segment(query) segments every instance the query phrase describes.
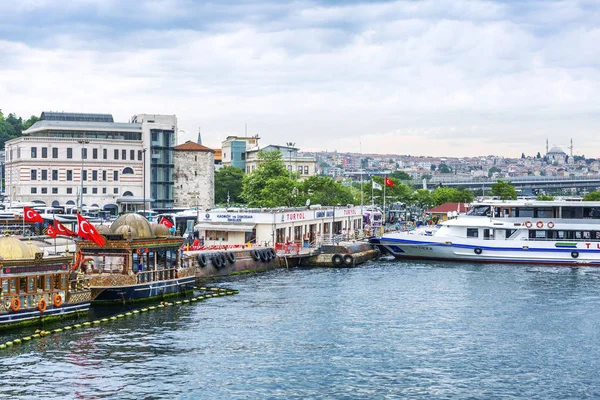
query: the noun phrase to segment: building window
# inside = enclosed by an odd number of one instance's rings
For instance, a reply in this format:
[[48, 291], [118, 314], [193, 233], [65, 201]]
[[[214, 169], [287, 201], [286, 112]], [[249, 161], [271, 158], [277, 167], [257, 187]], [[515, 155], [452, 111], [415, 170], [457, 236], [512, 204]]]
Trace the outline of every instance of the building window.
[[130, 150], [130, 160], [135, 160], [135, 150]]
[[37, 158], [37, 147], [32, 147], [31, 150], [31, 158]]
[[246, 160], [246, 153], [241, 153], [241, 160]]
[[58, 194], [58, 188], [52, 188], [52, 194]]
[[30, 171], [31, 177], [30, 175], [30, 180], [34, 181], [37, 180], [37, 170], [32, 170]]
[[83, 170], [83, 181], [87, 181], [88, 177], [87, 170]]
[[309, 166], [305, 166], [304, 169], [304, 174], [307, 175], [309, 174]]
[[98, 172], [97, 170], [93, 170], [92, 173], [92, 179], [93, 181], [97, 181], [98, 179]]
[[42, 147], [41, 156], [42, 158], [46, 158], [48, 157], [48, 153], [47, 150], [49, 150], [45, 147]]
[[118, 188], [114, 188], [113, 191], [114, 194], [118, 194], [119, 190], [118, 192]]
[[47, 180], [47, 170], [41, 170], [41, 180]]
[[114, 170], [116, 171], [113, 171], [113, 181], [118, 181], [119, 176], [118, 175], [118, 171]]
[[58, 148], [54, 147], [52, 149], [52, 158], [54, 158], [54, 159], [58, 158]]
[[114, 158], [115, 160], [119, 160], [119, 151], [120, 150], [116, 149], [114, 151]]
[[66, 193], [68, 194], [72, 194], [72, 188], [66, 188]]
[[82, 188], [82, 193], [85, 194], [87, 194], [87, 188], [85, 187]]
[[71, 148], [67, 148], [67, 159], [72, 159], [73, 157], [73, 149]]
[[37, 189], [36, 187], [32, 187], [31, 190], [31, 194], [37, 194]]
[[73, 171], [71, 170], [67, 170], [66, 173], [66, 180], [68, 181], [72, 181]]
[[103, 149], [103, 159], [105, 159], [106, 161], [107, 157], [107, 149]]
[[106, 170], [103, 170], [102, 173], [102, 180], [105, 181], [107, 180], [107, 174]]
[[97, 159], [98, 157], [98, 149], [96, 148], [95, 147], [92, 151], [92, 157], [93, 159]]
[[107, 193], [107, 188], [105, 187], [102, 188], [102, 193], [105, 194]]
[[132, 168], [128, 167], [127, 167], [123, 169], [122, 174], [134, 174], [134, 172]]
[[93, 188], [92, 189], [92, 194], [97, 194], [97, 188], [95, 187]]
[[302, 166], [298, 166], [298, 171], [301, 175], [302, 174], [303, 168]]
[[82, 159], [87, 159], [87, 148], [82, 148], [81, 151]]
[[53, 181], [57, 181], [58, 179], [58, 170], [52, 170], [52, 179]]
[[138, 161], [142, 161], [142, 151], [140, 150], [138, 150]]
[[42, 187], [41, 189], [41, 193], [43, 194], [47, 194], [47, 187]]
[[122, 160], [126, 160], [127, 154], [127, 150], [123, 149], [121, 152], [121, 156]]

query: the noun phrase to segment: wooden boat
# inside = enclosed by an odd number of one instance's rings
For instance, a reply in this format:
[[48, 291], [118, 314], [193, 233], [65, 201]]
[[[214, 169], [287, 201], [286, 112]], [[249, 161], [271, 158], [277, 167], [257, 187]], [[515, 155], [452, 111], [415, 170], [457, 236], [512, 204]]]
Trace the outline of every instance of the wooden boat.
[[55, 256], [46, 256], [36, 245], [10, 237], [1, 237], [0, 242], [0, 329], [4, 328], [37, 323], [76, 315], [80, 313], [86, 314], [90, 306], [91, 295], [85, 277], [80, 273], [72, 272], [73, 255]]
[[97, 231], [107, 239], [104, 247], [90, 241], [84, 240], [77, 241], [77, 247], [79, 260], [78, 265], [89, 279], [93, 303], [115, 304], [159, 298], [192, 291], [195, 285], [194, 268], [182, 266], [180, 248], [185, 240], [181, 237], [171, 236], [168, 229], [162, 225], [153, 225], [140, 214], [132, 213], [119, 217], [109, 227], [105, 225], [96, 225]]

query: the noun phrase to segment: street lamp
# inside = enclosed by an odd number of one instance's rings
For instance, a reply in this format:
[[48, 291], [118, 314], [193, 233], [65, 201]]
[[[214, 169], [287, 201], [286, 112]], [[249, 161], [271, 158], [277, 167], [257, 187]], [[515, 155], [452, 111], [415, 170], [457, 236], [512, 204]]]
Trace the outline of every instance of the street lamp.
[[288, 146], [289, 157], [290, 167], [289, 165], [290, 178], [291, 180], [292, 170], [292, 160], [291, 162], [292, 156], [293, 148], [295, 145], [295, 143], [291, 142], [286, 142], [286, 146]]
[[81, 177], [80, 175], [81, 182], [80, 197], [79, 208], [80, 214], [82, 213], [83, 201], [83, 195], [84, 181], [83, 177], [84, 173], [84, 160], [87, 156], [87, 153], [85, 158], [84, 156], [85, 144], [87, 144], [90, 142], [87, 140], [77, 140], [78, 143], [82, 145], [81, 158]]

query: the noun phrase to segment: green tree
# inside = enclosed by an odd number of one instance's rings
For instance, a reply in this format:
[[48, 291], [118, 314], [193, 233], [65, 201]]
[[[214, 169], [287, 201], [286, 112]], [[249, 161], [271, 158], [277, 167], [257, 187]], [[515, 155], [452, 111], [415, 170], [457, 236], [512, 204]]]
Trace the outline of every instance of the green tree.
[[541, 155], [539, 151], [536, 156], [537, 159], [541, 159]]
[[526, 158], [524, 153], [522, 153], [521, 158], [521, 159], [525, 159]]
[[[284, 166], [282, 155], [279, 151], [259, 151], [258, 158], [260, 161], [255, 171], [244, 176], [242, 183], [242, 198], [245, 199], [250, 207], [272, 207], [286, 205], [295, 205], [294, 189], [296, 185], [297, 174], [291, 174]], [[283, 200], [282, 199], [286, 200], [282, 203], [277, 203]]]
[[343, 186], [341, 183], [334, 181], [331, 177], [325, 176], [313, 176], [298, 184], [299, 193], [298, 193], [300, 205], [304, 205], [307, 199], [310, 199], [310, 204], [320, 204], [326, 206], [330, 206], [338, 204], [353, 204], [355, 201], [351, 188]]
[[536, 199], [539, 201], [553, 201], [554, 199], [554, 197], [550, 195], [539, 194]]
[[425, 189], [419, 189], [414, 192], [412, 199], [412, 203], [421, 209], [426, 209], [431, 208], [434, 204], [434, 202], [432, 194], [429, 190]]
[[514, 186], [512, 185], [510, 181], [500, 181], [500, 180], [493, 184], [492, 185], [492, 194], [499, 197], [499, 199], [504, 200], [517, 200], [517, 193]]
[[430, 169], [431, 171], [435, 171], [437, 167], [436, 166], [435, 164], [431, 164]]
[[493, 174], [497, 172], [500, 173], [501, 171], [501, 169], [497, 167], [490, 167], [488, 171], [488, 177], [492, 177]]
[[441, 173], [451, 173], [452, 171], [453, 170], [444, 163], [441, 163], [438, 168], [438, 171]]
[[28, 129], [34, 124], [40, 120], [39, 117], [32, 115], [31, 114], [30, 118], [23, 123], [23, 130], [27, 130]]
[[227, 198], [229, 194], [229, 200], [231, 204], [237, 204], [242, 202], [241, 194], [242, 192], [242, 182], [244, 175], [244, 171], [240, 168], [231, 166], [227, 166], [215, 171], [214, 177], [215, 199], [215, 204], [227, 204]]
[[600, 201], [600, 191], [593, 191], [595, 192], [588, 193], [583, 196], [583, 201]]
[[388, 176], [391, 178], [400, 181], [409, 181], [412, 179], [409, 174], [403, 171], [400, 171], [396, 170], [398, 171], [394, 171]]

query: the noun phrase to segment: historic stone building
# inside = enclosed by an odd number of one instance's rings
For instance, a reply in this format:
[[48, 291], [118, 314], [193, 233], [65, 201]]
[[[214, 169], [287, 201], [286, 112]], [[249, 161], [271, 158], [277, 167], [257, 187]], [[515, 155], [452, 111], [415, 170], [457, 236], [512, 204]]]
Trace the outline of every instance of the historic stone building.
[[174, 148], [174, 161], [175, 169], [173, 178], [174, 180], [174, 191], [175, 207], [198, 208], [205, 210], [214, 207], [214, 150], [194, 142], [189, 141]]

